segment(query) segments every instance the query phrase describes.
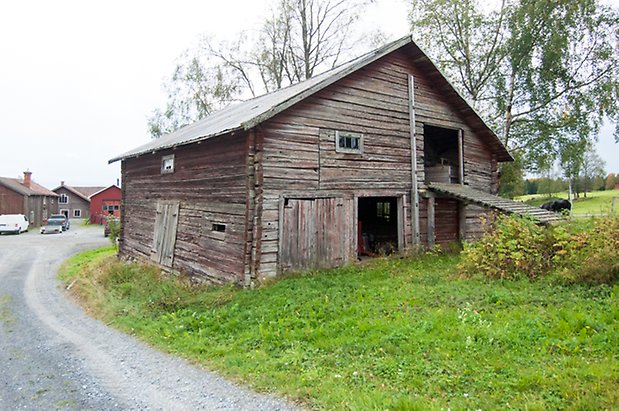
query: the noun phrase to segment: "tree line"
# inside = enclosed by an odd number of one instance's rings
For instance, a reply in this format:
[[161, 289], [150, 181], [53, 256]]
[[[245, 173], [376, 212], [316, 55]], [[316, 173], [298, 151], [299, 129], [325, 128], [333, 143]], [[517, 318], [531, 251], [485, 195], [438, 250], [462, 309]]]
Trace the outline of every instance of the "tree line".
[[[521, 195], [542, 194], [552, 196], [557, 193], [566, 191], [570, 188], [570, 183], [567, 179], [555, 176], [545, 176], [547, 177], [529, 178], [523, 181], [522, 185], [517, 190], [516, 195]], [[611, 173], [605, 176], [597, 175], [589, 178], [581, 177], [571, 183], [575, 198], [586, 197], [586, 192], [597, 191], [614, 190], [616, 185], [619, 184], [619, 175]]]

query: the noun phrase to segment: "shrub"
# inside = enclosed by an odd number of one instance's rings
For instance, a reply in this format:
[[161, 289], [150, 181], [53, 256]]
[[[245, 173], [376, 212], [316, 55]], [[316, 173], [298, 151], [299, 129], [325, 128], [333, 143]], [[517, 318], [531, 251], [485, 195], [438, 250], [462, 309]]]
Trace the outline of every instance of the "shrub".
[[120, 236], [120, 220], [119, 220], [115, 218], [110, 218], [106, 223], [109, 227], [109, 237], [111, 241], [114, 245], [117, 245], [117, 242]]
[[565, 222], [549, 227], [538, 226], [531, 219], [513, 216], [500, 216], [478, 242], [465, 244], [459, 269], [462, 273], [469, 276], [479, 274], [492, 278], [516, 279], [525, 277], [532, 280], [549, 274], [566, 283], [611, 283], [619, 279], [619, 217], [606, 217], [577, 222]]
[[472, 275], [480, 273], [492, 278], [500, 278], [513, 279], [521, 277], [536, 278], [548, 270], [550, 263], [550, 256], [548, 252], [549, 238], [544, 228], [537, 225], [532, 219], [500, 215], [492, 224], [490, 228], [482, 238], [473, 243], [465, 243], [462, 253], [462, 259], [459, 267], [461, 271], [468, 275]]
[[560, 279], [568, 283], [587, 283], [591, 284], [610, 283], [619, 280], [619, 216], [592, 219], [580, 224], [562, 224], [552, 228], [553, 238], [553, 263], [554, 273]]

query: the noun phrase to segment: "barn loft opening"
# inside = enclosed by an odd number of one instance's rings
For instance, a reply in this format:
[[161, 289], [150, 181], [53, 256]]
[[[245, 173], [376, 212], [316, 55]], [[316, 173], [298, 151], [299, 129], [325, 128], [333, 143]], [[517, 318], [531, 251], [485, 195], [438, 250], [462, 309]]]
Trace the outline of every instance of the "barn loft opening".
[[397, 197], [360, 197], [358, 200], [358, 256], [367, 256], [389, 254], [398, 250], [398, 244]]
[[458, 139], [458, 130], [450, 129], [428, 125], [424, 125], [424, 158], [425, 182], [455, 183], [459, 183], [459, 177], [460, 157]]

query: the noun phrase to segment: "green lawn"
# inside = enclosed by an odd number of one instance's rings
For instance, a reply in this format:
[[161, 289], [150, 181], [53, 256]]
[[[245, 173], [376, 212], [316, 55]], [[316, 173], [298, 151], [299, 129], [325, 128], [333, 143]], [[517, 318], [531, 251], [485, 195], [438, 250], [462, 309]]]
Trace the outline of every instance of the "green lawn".
[[[573, 200], [573, 214], [580, 214], [595, 215], [613, 213], [619, 213], [619, 190], [609, 190], [607, 191], [600, 191], [588, 192], [586, 198], [581, 195], [581, 197]], [[539, 194], [522, 196], [515, 199], [522, 201], [534, 206], [539, 206], [551, 199], [556, 199], [560, 198], [565, 199], [569, 198], [567, 192], [554, 193], [550, 199], [547, 195]], [[613, 209], [613, 199], [615, 200]]]
[[[397, 410], [424, 409], [618, 409], [619, 398], [619, 285], [562, 287], [543, 281], [490, 281], [483, 279], [464, 279], [454, 274], [458, 256], [428, 256], [415, 260], [396, 258], [378, 259], [367, 264], [295, 276], [250, 291], [227, 287], [210, 289], [191, 287], [179, 281], [159, 279], [159, 270], [116, 263], [111, 249], [76, 257], [65, 266], [62, 277], [96, 316], [162, 349], [190, 359], [259, 390], [283, 395], [309, 409]], [[94, 255], [97, 264], [83, 264]]]

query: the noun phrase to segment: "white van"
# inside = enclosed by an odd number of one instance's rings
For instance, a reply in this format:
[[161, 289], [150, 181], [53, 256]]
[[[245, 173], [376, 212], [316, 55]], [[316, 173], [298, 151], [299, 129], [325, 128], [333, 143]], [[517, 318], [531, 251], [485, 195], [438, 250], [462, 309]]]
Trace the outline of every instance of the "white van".
[[0, 233], [14, 233], [18, 234], [22, 232], [28, 231], [29, 223], [25, 215], [21, 214], [8, 214], [4, 215], [0, 215]]

